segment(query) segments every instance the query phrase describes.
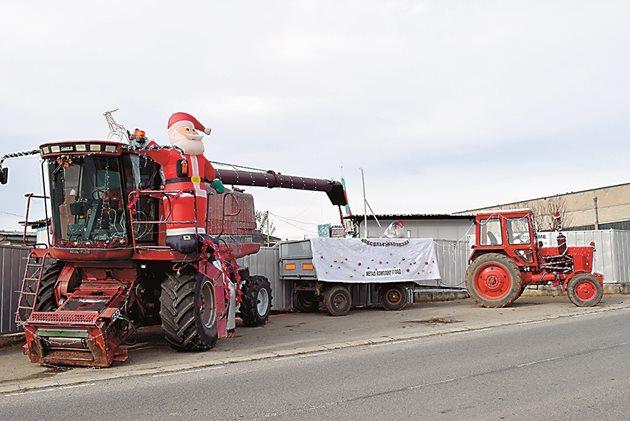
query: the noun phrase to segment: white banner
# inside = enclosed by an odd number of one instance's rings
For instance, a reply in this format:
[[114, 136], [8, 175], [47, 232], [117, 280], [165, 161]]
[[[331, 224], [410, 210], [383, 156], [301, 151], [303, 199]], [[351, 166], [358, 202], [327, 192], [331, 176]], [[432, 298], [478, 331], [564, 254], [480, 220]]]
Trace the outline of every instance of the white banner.
[[359, 283], [386, 283], [406, 281], [417, 281], [436, 280], [440, 279], [434, 244], [432, 239], [385, 239], [311, 238], [311, 243], [314, 266], [318, 280], [332, 282]]

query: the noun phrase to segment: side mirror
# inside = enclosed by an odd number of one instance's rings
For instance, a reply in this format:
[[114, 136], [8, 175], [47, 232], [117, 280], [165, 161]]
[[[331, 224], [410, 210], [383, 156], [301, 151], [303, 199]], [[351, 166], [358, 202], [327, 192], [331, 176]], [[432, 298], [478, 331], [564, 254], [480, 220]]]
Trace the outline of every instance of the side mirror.
[[4, 167], [6, 168], [0, 168], [0, 184], [7, 184], [8, 180], [8, 168]]

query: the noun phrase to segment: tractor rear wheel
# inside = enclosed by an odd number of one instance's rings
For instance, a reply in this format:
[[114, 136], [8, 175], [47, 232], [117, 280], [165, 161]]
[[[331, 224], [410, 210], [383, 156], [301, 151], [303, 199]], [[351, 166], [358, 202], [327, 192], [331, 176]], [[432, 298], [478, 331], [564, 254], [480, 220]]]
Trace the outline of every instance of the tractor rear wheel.
[[272, 292], [270, 283], [266, 277], [262, 276], [252, 276], [243, 283], [241, 288], [242, 292], [242, 300], [239, 312], [244, 325], [250, 327], [262, 326], [266, 324], [270, 313], [272, 296]]
[[567, 295], [571, 302], [577, 306], [582, 307], [589, 307], [597, 305], [601, 300], [603, 296], [603, 287], [595, 276], [588, 274], [580, 274], [570, 280], [567, 286]]
[[347, 315], [351, 307], [352, 301], [348, 288], [338, 285], [332, 287], [325, 291], [323, 301], [325, 307], [328, 313], [332, 316], [342, 316]]
[[211, 280], [203, 276], [191, 267], [178, 274], [170, 271], [166, 272], [165, 279], [162, 284], [162, 291], [160, 297], [160, 313], [162, 329], [171, 347], [179, 351], [204, 351], [214, 346], [218, 338], [216, 302], [214, 292], [214, 286]]
[[314, 292], [303, 291], [299, 291], [295, 293], [294, 306], [296, 310], [303, 313], [316, 312], [319, 310], [320, 301], [318, 297]]
[[495, 253], [489, 253], [480, 256], [473, 261], [466, 272], [466, 286], [469, 294], [480, 306], [493, 308], [504, 307], [514, 302], [519, 296], [522, 291], [522, 285], [520, 272], [517, 265], [508, 257], [504, 255]]
[[387, 310], [394, 311], [401, 310], [407, 305], [408, 301], [407, 291], [405, 287], [401, 285], [393, 284], [395, 285], [386, 285], [381, 288], [381, 300], [383, 307]]
[[[46, 269], [42, 277], [41, 282], [37, 296], [34, 311], [41, 312], [50, 312], [55, 310], [58, 306], [54, 290], [58, 278], [65, 264], [57, 262]], [[29, 309], [20, 309], [19, 314], [20, 320], [23, 322], [27, 320], [30, 316], [31, 312]], [[34, 296], [30, 295], [24, 295], [22, 304], [29, 307], [33, 307], [33, 300]], [[32, 284], [26, 288], [26, 292], [34, 293], [36, 286]]]

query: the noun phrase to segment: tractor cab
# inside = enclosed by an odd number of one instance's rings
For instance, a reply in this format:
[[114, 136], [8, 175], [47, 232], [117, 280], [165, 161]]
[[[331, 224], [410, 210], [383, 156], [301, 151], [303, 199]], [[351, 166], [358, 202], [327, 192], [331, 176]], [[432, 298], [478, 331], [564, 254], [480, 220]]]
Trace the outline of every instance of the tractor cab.
[[513, 210], [490, 213], [481, 213], [476, 216], [476, 235], [475, 244], [469, 260], [473, 260], [476, 256], [490, 252], [501, 252], [510, 257], [518, 259], [523, 266], [535, 266], [537, 262], [537, 248], [534, 221], [531, 210]]

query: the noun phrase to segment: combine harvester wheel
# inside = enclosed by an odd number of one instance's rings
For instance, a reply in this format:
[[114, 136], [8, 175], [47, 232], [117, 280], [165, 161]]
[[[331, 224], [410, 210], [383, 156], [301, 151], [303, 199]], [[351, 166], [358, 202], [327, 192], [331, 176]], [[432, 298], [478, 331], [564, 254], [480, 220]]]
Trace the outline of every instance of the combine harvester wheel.
[[252, 327], [262, 326], [266, 324], [270, 313], [272, 296], [270, 283], [266, 277], [260, 276], [252, 276], [246, 279], [242, 286], [242, 301], [240, 305], [240, 316], [245, 326]]
[[166, 339], [173, 348], [180, 351], [201, 351], [209, 349], [215, 345], [218, 338], [217, 319], [217, 310], [213, 285], [212, 281], [193, 270], [189, 268], [179, 274], [167, 271], [165, 280], [162, 284], [162, 292], [160, 298], [160, 313], [162, 326]]
[[511, 304], [519, 297], [522, 292], [521, 276], [518, 268], [514, 262], [505, 255], [494, 253], [489, 253], [480, 256], [470, 265], [466, 273], [466, 285], [468, 292], [472, 298], [482, 306], [493, 308], [504, 307]]

